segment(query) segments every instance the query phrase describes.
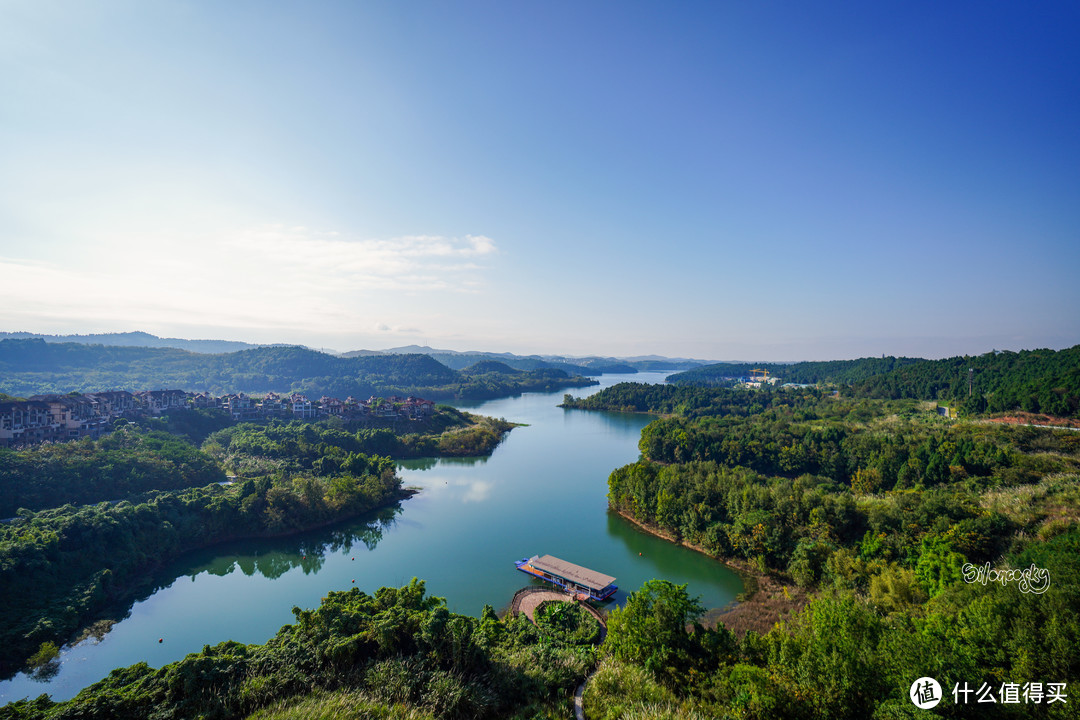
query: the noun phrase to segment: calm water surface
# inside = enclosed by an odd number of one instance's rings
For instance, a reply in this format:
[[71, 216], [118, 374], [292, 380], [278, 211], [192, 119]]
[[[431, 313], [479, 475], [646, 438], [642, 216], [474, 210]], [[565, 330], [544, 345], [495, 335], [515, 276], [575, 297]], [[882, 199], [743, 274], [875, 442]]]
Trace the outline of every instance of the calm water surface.
[[[559, 409], [563, 391], [490, 401], [466, 409], [528, 425], [513, 429], [490, 458], [407, 461], [399, 469], [406, 485], [422, 488], [419, 494], [395, 506], [334, 527], [284, 539], [231, 543], [189, 555], [159, 574], [146, 596], [100, 642], [92, 640], [64, 649], [59, 673], [46, 683], [23, 674], [0, 684], [0, 703], [48, 692], [55, 700], [68, 699], [115, 668], [145, 661], [155, 668], [227, 639], [261, 644], [292, 619], [291, 607], [315, 608], [328, 591], [359, 587], [370, 593], [382, 586], [400, 586], [416, 576], [426, 581], [428, 593], [446, 598], [450, 610], [478, 616], [486, 603], [500, 610], [529, 579], [514, 569], [513, 560], [548, 553], [618, 578], [617, 604], [645, 581], [657, 577], [684, 584], [710, 608], [728, 604], [742, 588], [739, 578], [718, 563], [702, 555], [645, 534], [606, 510], [606, 480], [612, 469], [636, 460], [640, 430], [649, 420], [647, 416]], [[661, 382], [665, 374], [603, 375], [601, 385], [574, 391], [585, 395], [620, 381]]]

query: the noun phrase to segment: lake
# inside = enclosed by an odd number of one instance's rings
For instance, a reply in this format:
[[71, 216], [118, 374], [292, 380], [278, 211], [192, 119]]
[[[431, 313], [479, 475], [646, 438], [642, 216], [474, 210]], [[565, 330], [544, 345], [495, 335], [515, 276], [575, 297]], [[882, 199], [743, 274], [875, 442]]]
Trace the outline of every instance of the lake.
[[[22, 674], [0, 684], [0, 704], [48, 692], [56, 701], [69, 698], [113, 669], [144, 661], [156, 668], [226, 639], [261, 644], [292, 619], [291, 607], [314, 608], [329, 591], [358, 587], [370, 593], [382, 586], [401, 586], [415, 576], [426, 581], [428, 593], [445, 598], [451, 611], [478, 616], [486, 603], [500, 611], [530, 578], [514, 569], [513, 561], [536, 554], [550, 554], [618, 578], [617, 604], [647, 580], [659, 577], [683, 584], [709, 608], [727, 605], [743, 589], [739, 577], [706, 556], [643, 533], [606, 509], [607, 478], [612, 470], [637, 459], [640, 430], [650, 421], [649, 416], [560, 409], [561, 391], [494, 400], [461, 408], [527, 425], [513, 429], [489, 458], [402, 461], [399, 469], [406, 486], [421, 488], [417, 496], [362, 518], [289, 538], [229, 543], [191, 554], [156, 575], [144, 595], [100, 641], [92, 639], [62, 650], [60, 671], [46, 682]], [[571, 390], [581, 396], [621, 381], [662, 382], [664, 373], [601, 376], [601, 386]]]

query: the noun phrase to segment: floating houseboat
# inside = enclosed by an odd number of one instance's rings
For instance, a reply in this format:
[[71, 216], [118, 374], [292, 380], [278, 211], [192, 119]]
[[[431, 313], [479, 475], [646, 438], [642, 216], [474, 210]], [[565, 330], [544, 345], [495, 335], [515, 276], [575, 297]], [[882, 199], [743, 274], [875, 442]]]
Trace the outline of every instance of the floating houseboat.
[[609, 599], [617, 590], [617, 586], [613, 584], [616, 577], [606, 575], [549, 555], [528, 557], [514, 563], [517, 569], [532, 576], [552, 583], [584, 599], [603, 601]]

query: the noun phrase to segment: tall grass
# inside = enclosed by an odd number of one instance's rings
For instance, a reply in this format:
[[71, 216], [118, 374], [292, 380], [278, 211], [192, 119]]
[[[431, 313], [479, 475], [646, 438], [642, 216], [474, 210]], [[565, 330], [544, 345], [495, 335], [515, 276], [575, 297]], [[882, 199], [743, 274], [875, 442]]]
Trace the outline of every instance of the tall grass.
[[246, 720], [434, 720], [434, 716], [428, 712], [398, 704], [389, 705], [374, 700], [362, 692], [352, 691], [338, 691], [334, 692], [319, 692], [297, 699], [284, 700], [250, 715]]

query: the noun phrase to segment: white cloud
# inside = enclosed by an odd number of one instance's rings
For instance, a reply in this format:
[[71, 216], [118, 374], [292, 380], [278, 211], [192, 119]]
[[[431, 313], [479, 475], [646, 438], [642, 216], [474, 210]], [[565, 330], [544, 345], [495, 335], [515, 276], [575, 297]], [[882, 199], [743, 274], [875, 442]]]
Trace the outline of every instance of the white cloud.
[[385, 334], [419, 335], [424, 333], [420, 328], [404, 326], [399, 325], [391, 326], [381, 322], [377, 322], [374, 326], [375, 332]]
[[373, 286], [424, 290], [435, 284], [440, 289], [452, 289], [462, 283], [457, 274], [482, 269], [478, 264], [451, 261], [495, 253], [495, 244], [490, 238], [479, 236], [452, 238], [437, 236], [409, 236], [385, 240], [341, 239], [340, 234], [315, 232], [302, 228], [284, 228], [269, 226], [240, 233], [227, 239], [227, 247], [259, 264], [317, 279], [321, 282], [354, 282], [358, 280]]
[[0, 256], [0, 324], [31, 329], [65, 320], [87, 321], [129, 329], [179, 324], [261, 328], [301, 328], [338, 332], [373, 326], [378, 333], [418, 334], [418, 328], [373, 320], [372, 315], [400, 309], [402, 298], [439, 293], [475, 293], [484, 283], [484, 258], [497, 252], [495, 241], [483, 236], [411, 236], [389, 239], [360, 239], [338, 232], [322, 232], [299, 226], [273, 225], [211, 235], [164, 233], [115, 236], [84, 244], [82, 252], [42, 261]]

